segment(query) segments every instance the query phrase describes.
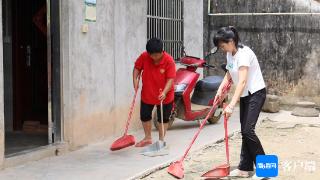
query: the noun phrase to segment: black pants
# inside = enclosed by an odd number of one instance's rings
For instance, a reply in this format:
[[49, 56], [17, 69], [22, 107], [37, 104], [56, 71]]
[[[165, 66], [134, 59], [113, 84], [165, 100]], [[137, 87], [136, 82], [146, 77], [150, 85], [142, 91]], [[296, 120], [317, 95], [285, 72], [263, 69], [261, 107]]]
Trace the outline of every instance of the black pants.
[[239, 170], [248, 171], [253, 171], [253, 164], [255, 164], [257, 155], [264, 155], [265, 153], [258, 137], [255, 132], [255, 127], [261, 110], [263, 105], [266, 98], [266, 88], [258, 91], [252, 94], [250, 92], [248, 96], [240, 98], [240, 121], [241, 125], [242, 143], [239, 167], [238, 165]]
[[[152, 118], [152, 112], [154, 108], [155, 105], [143, 103], [145, 102], [141, 101], [140, 115], [141, 121], [146, 122], [151, 120]], [[163, 121], [164, 123], [168, 123], [172, 112], [173, 106], [173, 102], [167, 104], [163, 104]], [[160, 124], [161, 122], [161, 114], [160, 105], [157, 105], [157, 120]]]

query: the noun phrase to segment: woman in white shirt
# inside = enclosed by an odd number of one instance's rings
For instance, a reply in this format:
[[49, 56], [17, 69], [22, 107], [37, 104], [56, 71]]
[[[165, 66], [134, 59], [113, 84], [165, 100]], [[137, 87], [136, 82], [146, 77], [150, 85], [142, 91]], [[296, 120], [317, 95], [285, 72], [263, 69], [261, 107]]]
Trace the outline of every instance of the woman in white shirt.
[[[224, 113], [227, 117], [230, 117], [237, 102], [240, 98], [240, 118], [242, 139], [242, 143], [239, 167], [230, 173], [230, 176], [244, 177], [248, 177], [250, 171], [253, 171], [253, 167], [257, 155], [265, 155], [264, 151], [259, 139], [255, 132], [255, 126], [266, 97], [266, 93], [265, 84], [257, 58], [254, 52], [248, 47], [240, 44], [240, 39], [237, 30], [233, 27], [222, 27], [216, 34], [213, 39], [215, 45], [225, 53], [226, 53], [227, 61], [226, 69], [228, 70], [222, 83], [219, 88], [216, 96], [220, 96], [222, 87], [231, 79], [236, 86], [235, 92], [229, 105], [225, 108]], [[255, 174], [253, 178], [258, 178]]]

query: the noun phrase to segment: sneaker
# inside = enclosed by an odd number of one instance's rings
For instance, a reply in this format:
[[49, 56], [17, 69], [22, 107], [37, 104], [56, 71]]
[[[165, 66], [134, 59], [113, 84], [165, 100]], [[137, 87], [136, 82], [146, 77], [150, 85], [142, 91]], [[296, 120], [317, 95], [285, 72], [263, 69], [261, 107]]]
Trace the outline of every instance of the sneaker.
[[235, 177], [244, 178], [248, 178], [249, 176], [249, 172], [247, 171], [242, 171], [238, 169], [234, 169], [236, 170], [231, 171], [229, 175], [229, 177]]

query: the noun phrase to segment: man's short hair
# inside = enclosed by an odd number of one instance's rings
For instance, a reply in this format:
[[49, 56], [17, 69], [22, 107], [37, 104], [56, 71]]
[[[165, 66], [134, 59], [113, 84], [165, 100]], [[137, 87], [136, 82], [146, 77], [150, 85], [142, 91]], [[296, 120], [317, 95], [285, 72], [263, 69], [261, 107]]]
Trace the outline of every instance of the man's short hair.
[[161, 53], [163, 50], [163, 43], [161, 39], [157, 38], [152, 38], [149, 40], [148, 41], [146, 45], [146, 49], [149, 54], [157, 53]]

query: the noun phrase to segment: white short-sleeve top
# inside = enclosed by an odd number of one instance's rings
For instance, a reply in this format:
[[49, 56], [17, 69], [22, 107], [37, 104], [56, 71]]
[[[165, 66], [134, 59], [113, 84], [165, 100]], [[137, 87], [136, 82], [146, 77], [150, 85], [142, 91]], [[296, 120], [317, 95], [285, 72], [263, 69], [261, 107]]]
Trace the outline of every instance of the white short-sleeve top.
[[230, 74], [232, 79], [235, 84], [238, 84], [239, 80], [239, 68], [242, 66], [247, 66], [248, 68], [248, 77], [246, 86], [241, 96], [242, 97], [248, 96], [250, 91], [251, 95], [252, 94], [266, 87], [257, 58], [255, 54], [249, 47], [245, 46], [243, 46], [243, 48], [239, 47], [237, 52], [233, 57], [232, 53], [227, 52], [227, 65], [226, 67]]

